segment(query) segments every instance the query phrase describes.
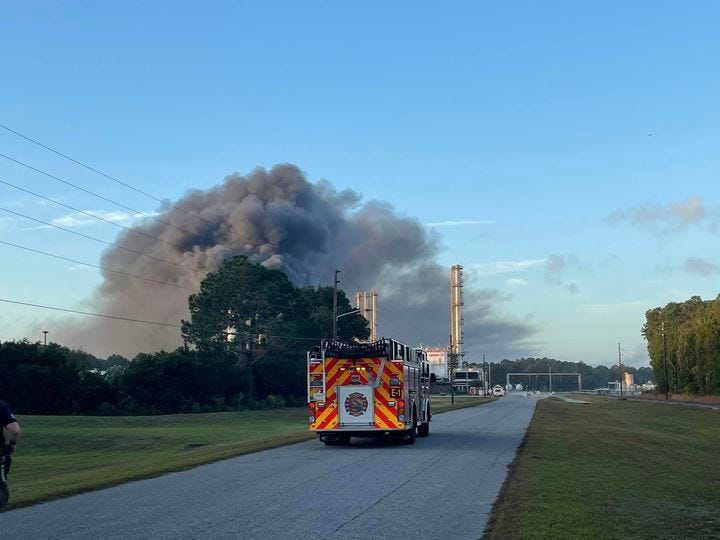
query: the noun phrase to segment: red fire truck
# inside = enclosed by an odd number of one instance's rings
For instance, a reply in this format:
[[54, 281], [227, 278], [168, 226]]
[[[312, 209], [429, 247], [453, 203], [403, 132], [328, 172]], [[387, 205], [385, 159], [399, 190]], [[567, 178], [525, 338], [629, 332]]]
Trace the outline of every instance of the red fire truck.
[[431, 378], [427, 354], [423, 349], [409, 347], [390, 338], [364, 344], [350, 344], [329, 340], [308, 353], [307, 383], [310, 430], [317, 432], [319, 439], [327, 445], [348, 445], [351, 437], [390, 436], [405, 444], [414, 444], [416, 437], [428, 436], [431, 417], [429, 393]]

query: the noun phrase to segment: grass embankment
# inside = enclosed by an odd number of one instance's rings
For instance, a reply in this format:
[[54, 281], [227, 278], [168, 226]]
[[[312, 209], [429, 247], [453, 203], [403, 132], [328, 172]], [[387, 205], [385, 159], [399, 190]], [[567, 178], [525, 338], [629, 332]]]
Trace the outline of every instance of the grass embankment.
[[[18, 416], [24, 434], [14, 459], [10, 477], [11, 507], [22, 506], [137, 479], [155, 476], [234, 456], [311, 439], [316, 435], [307, 430], [307, 410], [303, 407], [257, 411], [136, 417], [35, 416]], [[480, 404], [484, 400], [456, 398], [455, 406], [439, 397], [440, 403], [433, 397], [434, 413]]]
[[569, 404], [550, 399], [539, 401], [523, 447], [519, 452], [492, 515], [487, 539], [536, 538], [653, 538], [720, 538], [720, 470], [717, 466], [720, 444], [720, 411], [681, 407], [668, 407], [652, 403], [620, 401], [609, 398], [589, 398], [590, 405]]

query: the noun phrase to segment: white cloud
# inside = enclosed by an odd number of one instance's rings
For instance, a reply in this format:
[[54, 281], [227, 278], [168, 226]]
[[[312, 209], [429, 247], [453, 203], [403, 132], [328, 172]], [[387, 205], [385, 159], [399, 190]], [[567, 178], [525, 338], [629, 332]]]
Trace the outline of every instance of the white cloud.
[[51, 222], [55, 225], [72, 228], [72, 227], [76, 227], [88, 225], [95, 223], [98, 221], [86, 215], [78, 214], [69, 214], [57, 218], [53, 218]]
[[427, 223], [427, 227], [447, 227], [458, 226], [481, 225], [489, 225], [497, 223], [492, 220], [447, 220], [445, 221], [433, 222]]
[[[119, 211], [87, 210], [87, 214], [92, 214], [106, 220], [114, 223], [129, 224], [134, 220], [148, 216], [152, 216], [159, 215], [155, 212], [149, 212], [142, 214], [137, 213], [133, 214], [129, 212]], [[88, 215], [78, 212], [76, 212], [53, 219], [51, 224], [69, 228], [86, 226], [100, 223], [100, 221]]]
[[489, 275], [520, 272], [534, 267], [541, 266], [546, 264], [546, 259], [528, 259], [530, 260], [508, 261], [498, 261], [483, 263], [477, 263], [470, 266], [478, 275]]
[[93, 270], [93, 268], [89, 266], [80, 264], [76, 265], [75, 265], [68, 267], [68, 271], [74, 272], [78, 271]]
[[527, 280], [519, 278], [510, 278], [505, 281], [505, 285], [512, 287], [517, 287], [524, 286], [528, 285], [529, 282]]

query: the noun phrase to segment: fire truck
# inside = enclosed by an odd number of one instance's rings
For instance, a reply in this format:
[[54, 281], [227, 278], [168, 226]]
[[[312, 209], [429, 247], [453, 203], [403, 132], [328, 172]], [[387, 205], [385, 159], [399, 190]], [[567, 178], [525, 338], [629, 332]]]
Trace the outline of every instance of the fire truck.
[[309, 429], [316, 432], [320, 440], [327, 445], [348, 445], [352, 437], [387, 436], [404, 444], [414, 444], [416, 437], [428, 437], [431, 417], [430, 396], [431, 373], [426, 351], [408, 346], [391, 339], [382, 339], [371, 343], [349, 344], [332, 340], [323, 341], [321, 346], [307, 353], [307, 381], [309, 416]]

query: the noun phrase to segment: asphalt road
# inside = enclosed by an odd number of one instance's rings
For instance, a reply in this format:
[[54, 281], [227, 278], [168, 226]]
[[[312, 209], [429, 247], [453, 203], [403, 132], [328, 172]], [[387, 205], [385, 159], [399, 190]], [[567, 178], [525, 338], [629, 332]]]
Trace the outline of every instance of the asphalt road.
[[537, 397], [506, 397], [492, 403], [434, 416], [429, 438], [419, 439], [414, 446], [399, 446], [372, 439], [354, 439], [350, 447], [326, 447], [317, 440], [239, 457], [154, 479], [144, 480], [0, 514], [0, 528], [5, 538], [94, 538], [394, 538], [480, 538], [490, 510], [533, 413]]

